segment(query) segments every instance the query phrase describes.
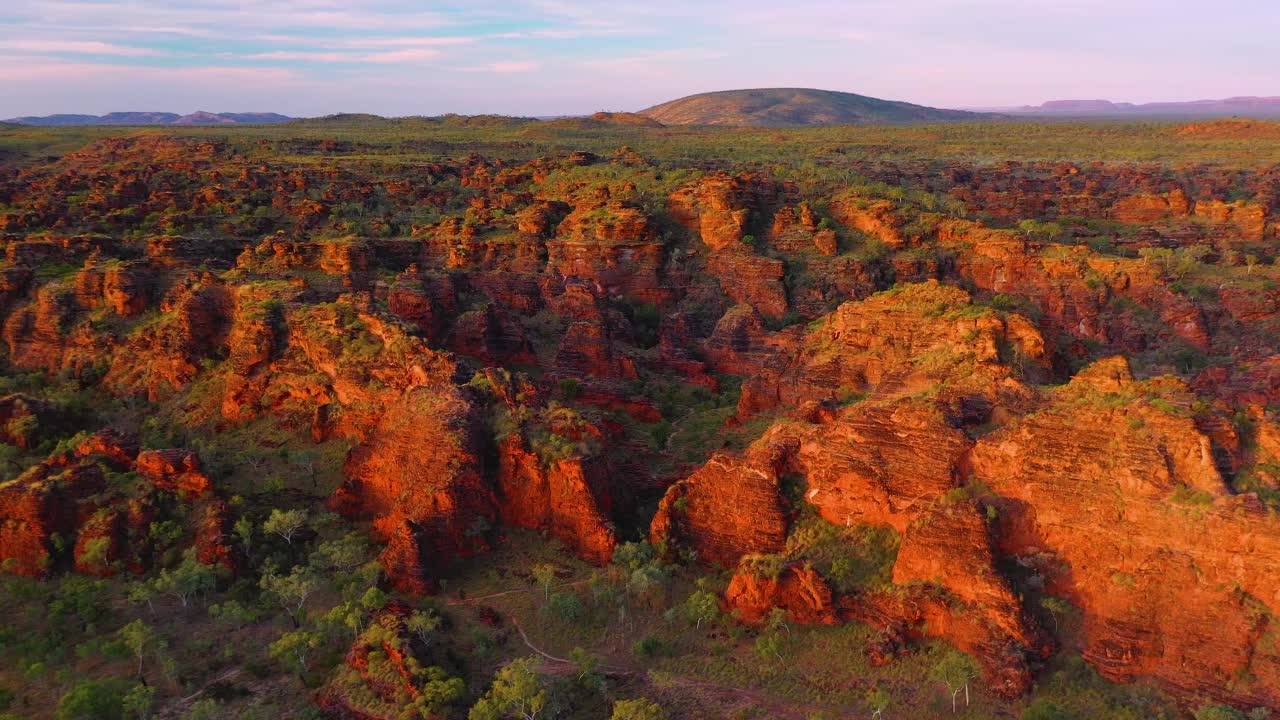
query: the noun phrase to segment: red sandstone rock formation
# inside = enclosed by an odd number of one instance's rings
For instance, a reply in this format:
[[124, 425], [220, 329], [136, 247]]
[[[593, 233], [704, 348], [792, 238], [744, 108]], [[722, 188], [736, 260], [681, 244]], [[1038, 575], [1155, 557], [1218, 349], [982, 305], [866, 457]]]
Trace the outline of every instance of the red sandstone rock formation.
[[804, 624], [836, 624], [839, 620], [832, 591], [822, 576], [807, 565], [794, 565], [784, 568], [778, 577], [762, 576], [753, 570], [749, 563], [744, 563], [734, 575], [725, 593], [725, 603], [741, 621], [753, 624], [761, 624], [770, 611], [777, 607], [785, 610], [789, 621]]
[[745, 387], [739, 407], [742, 415], [814, 399], [841, 399], [873, 389], [880, 394], [910, 394], [941, 385], [940, 393], [957, 415], [979, 420], [995, 408], [1016, 402], [1022, 393], [1011, 365], [1015, 353], [1023, 371], [1033, 376], [1047, 372], [1048, 356], [1045, 342], [1033, 324], [1017, 314], [1003, 314], [973, 305], [968, 295], [960, 289], [934, 283], [902, 286], [864, 301], [843, 304], [837, 311], [812, 324], [804, 335], [787, 334], [792, 343], [765, 360]]
[[448, 695], [461, 696], [466, 688], [460, 679], [451, 680], [440, 667], [429, 664], [429, 654], [407, 625], [409, 610], [404, 605], [394, 604], [372, 616], [367, 627], [354, 641], [344, 660], [333, 672], [327, 683], [315, 693], [315, 702], [322, 710], [337, 717], [365, 720], [399, 720], [408, 712], [419, 713], [413, 705], [424, 693], [434, 701]]
[[[783, 474], [804, 478], [805, 500], [833, 525], [871, 524], [891, 526], [902, 535], [902, 545], [893, 568], [893, 583], [910, 587], [922, 586], [920, 597], [937, 598], [932, 611], [921, 613], [918, 604], [887, 604], [877, 593], [840, 600], [847, 617], [858, 617], [895, 632], [945, 637], [976, 656], [996, 690], [1015, 696], [1030, 686], [1032, 661], [1048, 654], [1049, 644], [998, 571], [987, 521], [972, 501], [951, 498], [960, 481], [958, 469], [971, 443], [964, 434], [949, 427], [938, 409], [910, 402], [881, 406], [854, 405], [837, 414], [818, 413], [819, 424], [781, 420], [741, 457], [722, 455], [667, 491], [651, 528], [651, 543], [692, 549], [697, 558], [731, 567], [750, 553], [779, 553], [786, 549], [790, 512], [780, 486]], [[776, 586], [762, 585], [740, 570], [726, 600], [750, 619], [767, 612], [766, 600], [775, 599], [796, 618], [809, 617], [826, 623], [836, 615], [809, 577], [807, 598], [797, 599], [788, 579]]]
[[[1006, 553], [1030, 559], [1045, 577], [1047, 591], [1065, 596], [1085, 613], [1082, 639], [1086, 658], [1106, 676], [1120, 681], [1149, 676], [1185, 697], [1210, 697], [1235, 704], [1273, 706], [1280, 698], [1280, 660], [1266, 638], [1272, 630], [1267, 619], [1276, 609], [1278, 543], [1273, 520], [1252, 495], [1231, 496], [1216, 466], [1210, 439], [1198, 431], [1190, 410], [1194, 399], [1175, 381], [1133, 381], [1123, 360], [1116, 359], [1092, 366], [1051, 397], [1049, 406], [979, 441], [968, 463], [968, 471], [991, 490], [1000, 513], [1000, 548]], [[1248, 683], [1231, 682], [1241, 675], [1252, 679]]]
[[[64, 568], [96, 575], [112, 575], [121, 564], [131, 572], [144, 572], [150, 565], [152, 539], [145, 532], [162, 497], [181, 493], [181, 499], [194, 502], [190, 507], [195, 521], [193, 539], [199, 561], [235, 570], [236, 560], [226, 541], [227, 510], [223, 502], [214, 498], [210, 481], [199, 469], [199, 458], [190, 451], [174, 449], [138, 452], [136, 443], [108, 429], [89, 437], [67, 452], [53, 456], [0, 487], [0, 568], [19, 575], [43, 576]], [[120, 472], [136, 471], [148, 486], [130, 491], [139, 494], [133, 497], [108, 484], [103, 467]]]
[[609, 516], [611, 498], [607, 464], [602, 459], [585, 459], [579, 456], [544, 460], [528, 449], [526, 441], [516, 432], [499, 441], [497, 479], [499, 514], [505, 524], [545, 531], [585, 559], [603, 565], [611, 559], [618, 541]]

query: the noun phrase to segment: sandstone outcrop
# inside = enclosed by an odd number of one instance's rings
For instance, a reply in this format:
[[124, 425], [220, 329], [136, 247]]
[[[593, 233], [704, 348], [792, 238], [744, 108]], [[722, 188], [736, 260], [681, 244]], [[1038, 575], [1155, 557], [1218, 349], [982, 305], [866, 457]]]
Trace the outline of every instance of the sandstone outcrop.
[[[1062, 595], [1085, 612], [1081, 639], [1086, 658], [1108, 677], [1122, 681], [1147, 676], [1187, 697], [1210, 697], [1235, 704], [1268, 706], [1277, 702], [1277, 656], [1267, 637], [1273, 632], [1268, 619], [1277, 607], [1275, 522], [1252, 495], [1230, 495], [1214, 460], [1210, 439], [1198, 431], [1190, 409], [1194, 399], [1177, 381], [1134, 381], [1122, 359], [1115, 359], [1083, 371], [1044, 408], [977, 442], [967, 470], [990, 490], [1000, 515], [1000, 547], [1005, 553], [1029, 559], [1044, 576], [1048, 592]], [[1248, 677], [1248, 682], [1231, 682], [1232, 677]]]
[[[190, 520], [186, 541], [196, 547], [199, 561], [235, 570], [237, 560], [225, 540], [226, 505], [214, 497], [210, 481], [199, 469], [199, 458], [191, 451], [175, 449], [138, 452], [136, 443], [108, 429], [86, 438], [69, 450], [49, 457], [10, 482], [0, 484], [0, 568], [18, 575], [43, 576], [65, 569], [97, 575], [110, 575], [122, 569], [141, 574], [152, 565], [155, 540], [147, 533], [156, 508], [166, 504], [165, 498], [176, 498]], [[120, 485], [106, 474], [136, 472], [142, 481], [135, 486]]]
[[[978, 658], [995, 690], [1014, 696], [1030, 687], [1033, 665], [1048, 654], [1051, 645], [999, 571], [988, 522], [978, 506], [963, 493], [959, 470], [972, 442], [947, 424], [941, 411], [916, 400], [885, 405], [855, 404], [836, 413], [818, 412], [812, 421], [781, 420], [740, 457], [721, 455], [666, 492], [650, 531], [654, 545], [690, 549], [698, 559], [732, 567], [743, 561], [725, 599], [749, 621], [758, 621], [775, 603], [798, 621], [832, 622], [839, 618], [856, 618], [905, 637], [942, 636]], [[751, 555], [786, 553], [793, 512], [782, 488], [783, 475], [803, 480], [803, 500], [834, 526], [875, 525], [892, 527], [902, 538], [891, 580], [921, 602], [900, 602], [901, 595], [872, 589], [833, 599], [798, 557], [775, 578], [760, 578], [752, 568]]]

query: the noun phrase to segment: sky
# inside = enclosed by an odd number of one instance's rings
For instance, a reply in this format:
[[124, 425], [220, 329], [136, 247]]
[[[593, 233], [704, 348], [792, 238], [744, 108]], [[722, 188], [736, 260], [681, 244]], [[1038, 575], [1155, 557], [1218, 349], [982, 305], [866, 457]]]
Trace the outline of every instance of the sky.
[[1280, 2], [1265, 0], [967, 0], [458, 0], [0, 0], [0, 117], [120, 111], [225, 112], [273, 111], [300, 117], [364, 111], [388, 116], [493, 113], [539, 116], [634, 110], [697, 92], [752, 87], [817, 87], [942, 107], [992, 107], [1034, 104], [1053, 99], [1106, 99], [1139, 102], [1280, 94]]

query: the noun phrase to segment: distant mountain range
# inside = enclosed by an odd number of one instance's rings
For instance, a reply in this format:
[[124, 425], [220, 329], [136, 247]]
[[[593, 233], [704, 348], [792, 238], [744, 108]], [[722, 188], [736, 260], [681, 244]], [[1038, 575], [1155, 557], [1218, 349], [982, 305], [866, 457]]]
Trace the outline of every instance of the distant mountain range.
[[163, 112], [115, 112], [100, 116], [73, 114], [61, 114], [45, 116], [31, 116], [8, 119], [4, 122], [35, 126], [82, 126], [115, 125], [122, 126], [189, 125], [269, 124], [286, 122], [295, 119], [278, 113], [214, 113], [199, 111], [186, 115]]
[[846, 125], [932, 123], [976, 121], [989, 117], [979, 113], [935, 108], [841, 92], [800, 88], [771, 88], [723, 91], [693, 95], [649, 108], [638, 113], [666, 125], [697, 125], [783, 127], [823, 125]]
[[1006, 108], [981, 108], [981, 110], [1017, 115], [1055, 116], [1062, 117], [1162, 117], [1195, 118], [1245, 117], [1254, 118], [1280, 118], [1280, 97], [1264, 97], [1245, 96], [1221, 99], [1174, 102], [1159, 102], [1139, 104], [1104, 100], [1057, 100], [1046, 102], [1038, 106], [1026, 106]]
[[[697, 125], [755, 127], [789, 127], [831, 125], [873, 125], [975, 122], [1016, 118], [1128, 118], [1211, 119], [1235, 117], [1280, 120], [1280, 97], [1244, 96], [1213, 100], [1141, 103], [1117, 102], [1106, 100], [1053, 100], [1034, 106], [969, 108], [965, 110], [943, 109], [843, 92], [801, 88], [769, 88], [720, 91], [693, 95], [657, 105], [636, 113], [598, 113], [592, 117], [564, 116], [538, 119], [560, 122], [569, 119], [581, 123], [612, 124]], [[115, 112], [100, 116], [75, 114], [17, 117], [0, 122], [32, 126], [201, 126], [283, 123], [299, 119], [276, 113], [215, 113], [199, 111], [186, 115], [164, 112]], [[468, 117], [448, 115], [418, 120], [473, 125], [517, 119], [497, 116]], [[346, 114], [308, 120], [312, 123], [344, 122], [357, 119], [382, 120], [379, 116]]]

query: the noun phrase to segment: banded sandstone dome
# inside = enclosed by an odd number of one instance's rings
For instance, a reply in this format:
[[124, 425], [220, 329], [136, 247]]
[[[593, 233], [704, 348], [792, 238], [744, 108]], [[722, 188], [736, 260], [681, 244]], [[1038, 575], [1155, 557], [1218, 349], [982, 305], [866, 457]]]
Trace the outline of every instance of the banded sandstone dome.
[[639, 113], [667, 125], [696, 125], [778, 127], [825, 125], [901, 124], [971, 121], [990, 116], [979, 113], [941, 109], [842, 92], [800, 88], [773, 88], [722, 91], [692, 95], [649, 108]]

